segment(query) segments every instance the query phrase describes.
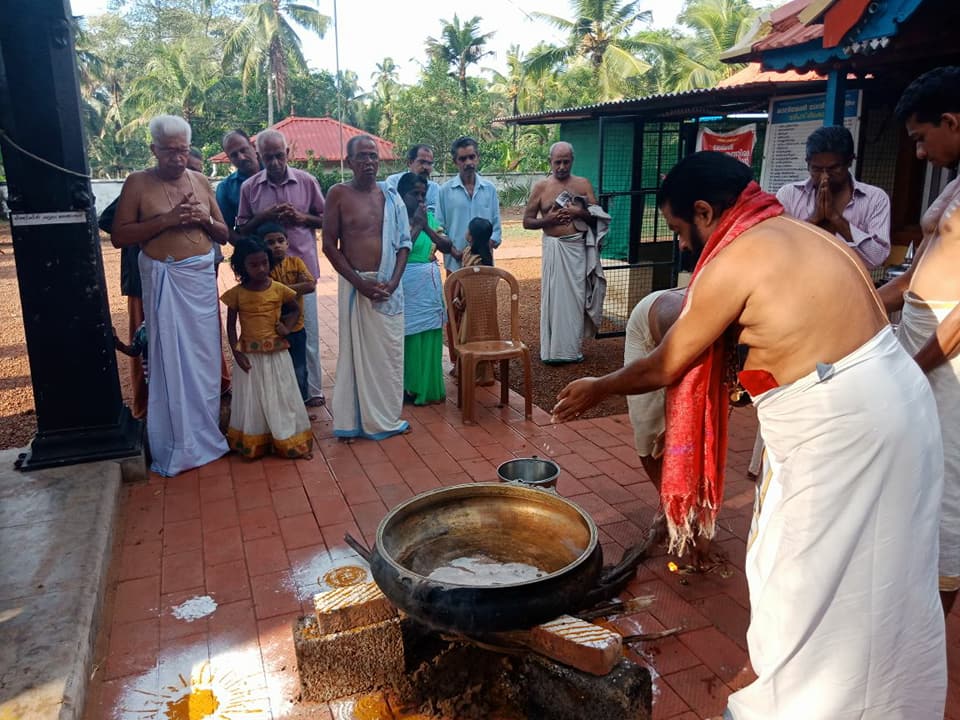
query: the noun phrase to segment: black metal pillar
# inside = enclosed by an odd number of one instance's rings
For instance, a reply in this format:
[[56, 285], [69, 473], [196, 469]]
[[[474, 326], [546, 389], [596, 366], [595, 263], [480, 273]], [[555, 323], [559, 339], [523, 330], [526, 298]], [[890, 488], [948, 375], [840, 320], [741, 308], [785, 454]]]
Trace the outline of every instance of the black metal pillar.
[[80, 113], [79, 88], [69, 2], [65, 0], [0, 0], [0, 145], [8, 182], [14, 250], [38, 427], [29, 452], [17, 463], [23, 470], [135, 455], [141, 452], [141, 427], [122, 403], [101, 254]]

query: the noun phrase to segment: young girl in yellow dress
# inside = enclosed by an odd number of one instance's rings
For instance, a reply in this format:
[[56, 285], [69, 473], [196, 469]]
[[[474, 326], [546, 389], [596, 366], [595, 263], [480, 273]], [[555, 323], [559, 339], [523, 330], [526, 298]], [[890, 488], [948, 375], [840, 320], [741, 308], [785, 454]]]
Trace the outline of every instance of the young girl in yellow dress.
[[[220, 299], [228, 308], [227, 333], [235, 364], [230, 421], [227, 436], [229, 446], [248, 459], [260, 458], [270, 450], [281, 457], [311, 457], [313, 439], [309, 419], [301, 398], [286, 338], [300, 315], [294, 290], [270, 278], [270, 253], [263, 241], [256, 238], [238, 240], [230, 263], [240, 283], [223, 294]], [[236, 330], [238, 318], [241, 332], [238, 340]]]

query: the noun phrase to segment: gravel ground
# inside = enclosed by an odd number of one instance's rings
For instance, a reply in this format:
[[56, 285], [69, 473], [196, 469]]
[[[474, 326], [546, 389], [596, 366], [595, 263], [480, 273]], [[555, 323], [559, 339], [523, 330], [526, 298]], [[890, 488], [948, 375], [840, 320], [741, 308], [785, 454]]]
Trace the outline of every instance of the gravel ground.
[[[37, 430], [29, 363], [26, 350], [22, 314], [9, 223], [0, 222], [0, 359], [0, 449], [27, 446]], [[101, 245], [113, 325], [123, 339], [127, 333], [126, 299], [119, 294], [119, 268], [120, 252], [105, 239]], [[130, 391], [128, 359], [118, 353], [118, 361], [121, 386], [125, 400], [130, 400]]]
[[[532, 354], [533, 390], [533, 403], [548, 412], [553, 406], [557, 395], [566, 384], [580, 377], [603, 375], [623, 365], [624, 341], [622, 337], [599, 339], [588, 339], [583, 342], [584, 362], [561, 365], [547, 365], [541, 362], [539, 351], [540, 290], [540, 258], [497, 260], [498, 265], [512, 273], [520, 282], [520, 316], [521, 338], [530, 349]], [[623, 413], [627, 410], [625, 399], [617, 397], [609, 399], [584, 414], [584, 418]], [[519, 361], [513, 361], [510, 370], [510, 385], [516, 392], [522, 392], [522, 369]], [[509, 317], [503, 312], [503, 333], [509, 326]]]
[[[36, 431], [35, 413], [10, 230], [8, 223], [0, 222], [0, 360], [0, 449], [27, 446]], [[534, 403], [547, 411], [552, 407], [557, 393], [570, 381], [579, 377], [606, 373], [622, 364], [623, 338], [584, 341], [585, 362], [562, 366], [547, 366], [539, 361], [539, 341], [540, 257], [511, 257], [498, 260], [498, 264], [518, 277], [521, 287], [521, 336], [533, 353]], [[121, 338], [125, 337], [127, 324], [126, 303], [119, 290], [119, 266], [120, 252], [104, 239], [101, 244], [112, 321]], [[519, 209], [504, 210], [504, 248], [511, 248], [509, 255], [538, 254], [539, 234], [522, 230]], [[621, 398], [604, 402], [584, 417], [591, 417], [626, 412], [626, 404]], [[125, 401], [130, 399], [128, 358], [117, 354], [121, 386]], [[511, 386], [518, 391], [522, 391], [522, 372], [517, 362], [511, 368]]]

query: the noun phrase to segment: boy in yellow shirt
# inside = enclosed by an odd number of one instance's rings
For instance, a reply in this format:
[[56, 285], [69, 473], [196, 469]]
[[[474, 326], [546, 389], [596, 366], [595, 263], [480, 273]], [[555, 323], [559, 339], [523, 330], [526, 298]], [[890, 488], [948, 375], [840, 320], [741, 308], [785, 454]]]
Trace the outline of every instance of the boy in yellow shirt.
[[[258, 234], [270, 250], [271, 278], [289, 287], [297, 293], [297, 300], [300, 310], [296, 325], [286, 338], [290, 344], [289, 350], [302, 399], [306, 403], [310, 399], [307, 383], [306, 342], [306, 332], [304, 328], [304, 318], [303, 295], [314, 292], [316, 283], [302, 259], [287, 254], [288, 244], [285, 228], [278, 223], [270, 222], [261, 225], [258, 229]], [[313, 406], [322, 406], [326, 401], [321, 395], [318, 402], [313, 402]]]

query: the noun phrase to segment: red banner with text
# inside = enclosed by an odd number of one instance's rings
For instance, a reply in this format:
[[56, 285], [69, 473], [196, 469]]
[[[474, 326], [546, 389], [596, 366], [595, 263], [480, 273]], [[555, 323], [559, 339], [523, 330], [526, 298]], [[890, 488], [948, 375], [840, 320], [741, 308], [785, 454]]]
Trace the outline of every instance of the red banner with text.
[[756, 141], [756, 124], [749, 124], [740, 127], [730, 132], [716, 132], [704, 126], [700, 127], [698, 132], [696, 150], [700, 151], [705, 150], [716, 151], [731, 155], [748, 166], [752, 166], [753, 153]]

